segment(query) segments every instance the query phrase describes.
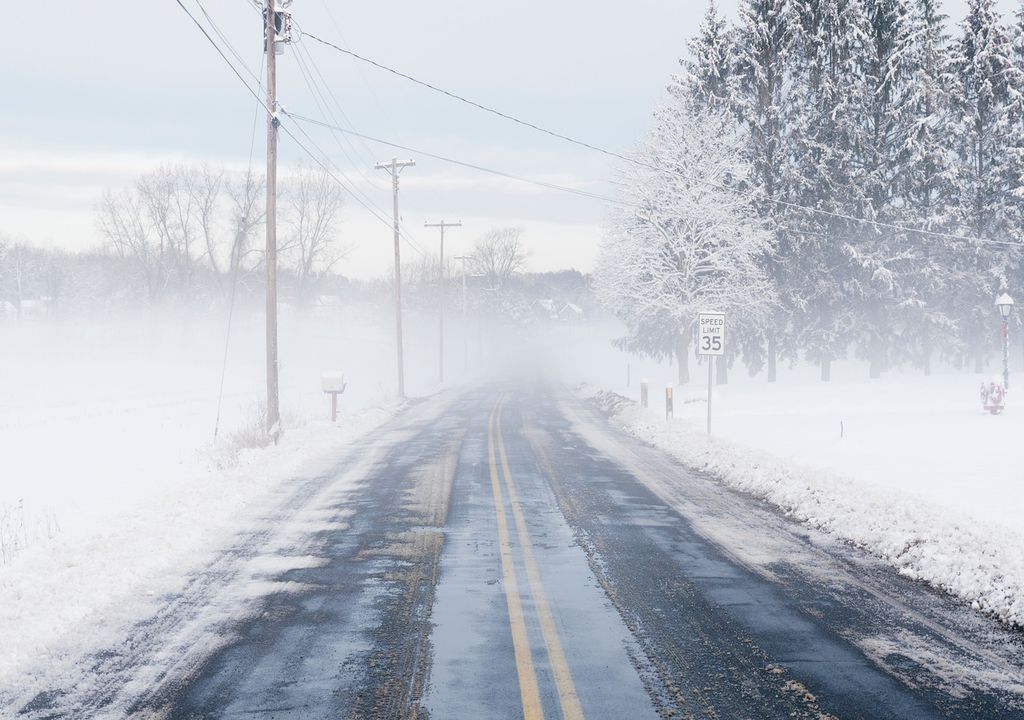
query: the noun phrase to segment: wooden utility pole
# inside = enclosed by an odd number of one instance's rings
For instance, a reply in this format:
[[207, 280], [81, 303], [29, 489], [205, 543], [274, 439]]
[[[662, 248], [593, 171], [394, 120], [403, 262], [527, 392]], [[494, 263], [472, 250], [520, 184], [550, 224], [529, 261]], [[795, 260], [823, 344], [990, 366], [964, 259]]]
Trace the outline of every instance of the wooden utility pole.
[[394, 277], [396, 319], [397, 353], [398, 385], [398, 393], [401, 398], [405, 398], [402, 318], [401, 299], [400, 229], [400, 222], [398, 198], [399, 190], [399, 176], [402, 169], [406, 167], [415, 166], [415, 161], [398, 162], [396, 158], [387, 163], [376, 163], [375, 169], [388, 171], [392, 177], [393, 201], [394, 254], [395, 260]]
[[464, 375], [468, 378], [469, 332], [467, 314], [467, 290], [466, 267], [466, 262], [471, 260], [471, 256], [456, 256], [456, 259], [462, 263], [462, 316], [464, 347]]
[[435, 227], [440, 228], [440, 292], [439, 315], [439, 381], [442, 385], [444, 381], [444, 343], [445, 337], [444, 330], [446, 279], [444, 259], [444, 236], [445, 228], [450, 227], [462, 227], [461, 221], [454, 223], [447, 223], [443, 220], [439, 223], [425, 223], [424, 226], [430, 228]]
[[266, 420], [268, 433], [275, 437], [280, 430], [278, 364], [276, 205], [277, 146], [279, 121], [276, 115], [276, 47], [279, 17], [276, 7], [276, 0], [267, 0], [265, 11], [265, 22], [266, 86], [268, 115], [267, 120], [266, 237], [266, 353], [267, 387]]

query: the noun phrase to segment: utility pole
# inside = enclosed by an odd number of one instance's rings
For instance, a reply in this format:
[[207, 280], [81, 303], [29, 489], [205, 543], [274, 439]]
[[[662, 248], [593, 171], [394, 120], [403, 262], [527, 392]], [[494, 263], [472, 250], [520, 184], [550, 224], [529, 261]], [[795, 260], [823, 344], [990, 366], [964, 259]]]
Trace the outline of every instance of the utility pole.
[[276, 115], [276, 55], [278, 43], [288, 42], [289, 37], [287, 12], [278, 11], [276, 0], [267, 0], [264, 12], [264, 41], [266, 60], [267, 149], [266, 208], [266, 351], [267, 391], [266, 414], [267, 432], [276, 440], [280, 430], [278, 363], [277, 281], [276, 196], [277, 154], [279, 120]]
[[447, 223], [443, 220], [439, 223], [424, 223], [424, 227], [431, 228], [435, 227], [440, 229], [440, 285], [441, 291], [439, 307], [439, 334], [440, 338], [439, 343], [439, 381], [442, 385], [444, 381], [444, 328], [445, 306], [445, 292], [446, 288], [445, 283], [444, 246], [444, 236], [445, 228], [450, 227], [462, 227], [461, 221], [454, 223]]
[[472, 256], [456, 256], [456, 260], [461, 261], [462, 265], [462, 317], [464, 344], [464, 373], [468, 378], [469, 339], [469, 333], [467, 313], [467, 286], [466, 263]]
[[401, 398], [405, 398], [401, 295], [400, 231], [400, 223], [398, 197], [399, 189], [399, 176], [403, 168], [415, 166], [415, 161], [398, 162], [396, 158], [387, 163], [376, 163], [375, 169], [388, 171], [392, 177], [393, 201], [394, 253], [395, 260], [394, 277], [396, 319], [397, 353], [398, 385], [398, 393]]

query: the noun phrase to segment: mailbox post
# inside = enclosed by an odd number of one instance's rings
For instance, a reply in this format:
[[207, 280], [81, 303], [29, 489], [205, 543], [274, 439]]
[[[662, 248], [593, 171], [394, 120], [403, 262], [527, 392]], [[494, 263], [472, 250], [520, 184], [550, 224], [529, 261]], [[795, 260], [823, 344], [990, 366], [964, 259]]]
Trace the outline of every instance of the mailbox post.
[[330, 372], [323, 374], [321, 379], [322, 391], [331, 396], [331, 423], [336, 422], [337, 412], [337, 399], [338, 395], [343, 394], [347, 385], [344, 374], [340, 372]]

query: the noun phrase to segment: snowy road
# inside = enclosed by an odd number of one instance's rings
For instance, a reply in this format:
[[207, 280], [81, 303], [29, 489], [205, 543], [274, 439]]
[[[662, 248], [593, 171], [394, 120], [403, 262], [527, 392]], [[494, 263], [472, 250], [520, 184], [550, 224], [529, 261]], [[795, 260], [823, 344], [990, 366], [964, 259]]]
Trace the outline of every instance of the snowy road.
[[[856, 551], [798, 525], [614, 430], [597, 411], [558, 389], [510, 383], [420, 401], [325, 476], [300, 480], [274, 516], [248, 534], [124, 642], [79, 664], [81, 674], [8, 706], [8, 715], [36, 717], [557, 718], [1024, 718], [1024, 645], [1021, 638]], [[240, 564], [265, 568], [262, 583], [237, 570]]]

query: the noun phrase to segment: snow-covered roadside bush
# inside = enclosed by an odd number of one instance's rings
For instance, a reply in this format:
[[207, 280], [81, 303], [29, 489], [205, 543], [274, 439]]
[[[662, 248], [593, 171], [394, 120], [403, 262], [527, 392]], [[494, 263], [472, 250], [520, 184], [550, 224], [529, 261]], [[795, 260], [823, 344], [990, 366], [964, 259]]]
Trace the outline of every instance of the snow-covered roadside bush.
[[767, 501], [792, 518], [829, 533], [888, 562], [903, 575], [936, 586], [986, 614], [1014, 627], [1024, 628], [1024, 538], [1009, 529], [977, 523], [911, 497], [867, 486], [824, 470], [807, 467], [710, 435], [681, 420], [668, 425], [652, 411], [643, 409], [627, 397], [583, 385], [579, 393], [594, 403], [619, 426], [638, 439], [665, 450], [689, 467], [707, 473], [731, 487]]

